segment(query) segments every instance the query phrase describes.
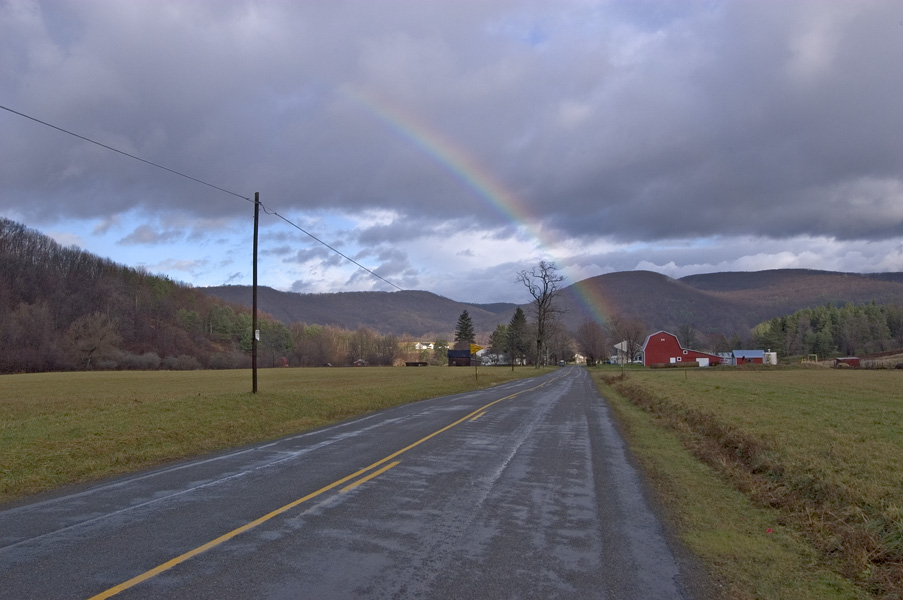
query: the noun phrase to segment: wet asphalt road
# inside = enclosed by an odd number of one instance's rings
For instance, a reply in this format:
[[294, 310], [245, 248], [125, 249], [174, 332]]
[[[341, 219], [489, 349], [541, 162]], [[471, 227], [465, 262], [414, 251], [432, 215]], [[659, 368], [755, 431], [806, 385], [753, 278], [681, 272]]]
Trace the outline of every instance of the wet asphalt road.
[[689, 598], [690, 579], [668, 545], [662, 526], [646, 503], [639, 474], [630, 464], [603, 401], [583, 368], [564, 368], [531, 380], [515, 382], [482, 392], [439, 398], [393, 409], [325, 429], [112, 481], [98, 486], [0, 512], [0, 599], [170, 598], [319, 598], [537, 598], [666, 599]]

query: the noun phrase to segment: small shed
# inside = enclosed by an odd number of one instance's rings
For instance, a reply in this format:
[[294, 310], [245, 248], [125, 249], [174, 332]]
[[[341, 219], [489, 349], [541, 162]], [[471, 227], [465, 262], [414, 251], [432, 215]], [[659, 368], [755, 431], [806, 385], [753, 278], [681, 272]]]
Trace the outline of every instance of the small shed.
[[470, 350], [454, 350], [450, 349], [447, 351], [448, 359], [448, 366], [471, 366], [471, 355]]
[[847, 357], [840, 357], [835, 359], [835, 367], [836, 367], [842, 364], [847, 365], [851, 367], [858, 368], [862, 365], [859, 357], [849, 356]]

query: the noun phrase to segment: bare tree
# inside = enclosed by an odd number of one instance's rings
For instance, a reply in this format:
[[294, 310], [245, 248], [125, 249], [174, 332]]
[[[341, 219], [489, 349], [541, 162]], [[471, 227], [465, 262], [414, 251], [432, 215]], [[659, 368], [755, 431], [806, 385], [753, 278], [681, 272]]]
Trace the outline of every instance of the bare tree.
[[575, 348], [574, 340], [559, 319], [552, 319], [547, 325], [547, 342], [545, 346], [546, 359], [551, 356], [553, 359], [553, 364], [562, 361], [568, 362], [574, 360]]
[[543, 344], [546, 338], [547, 330], [547, 325], [553, 315], [564, 311], [555, 306], [555, 299], [561, 290], [560, 285], [566, 277], [558, 274], [556, 265], [552, 262], [543, 261], [529, 271], [523, 270], [518, 273], [516, 281], [523, 283], [533, 298], [532, 303], [536, 320], [537, 333], [536, 338], [536, 368], [539, 368], [543, 355]]
[[677, 336], [681, 344], [685, 348], [694, 348], [697, 342], [696, 337], [696, 331], [693, 324], [686, 323], [678, 327]]
[[120, 339], [116, 331], [116, 324], [102, 313], [97, 312], [78, 318], [70, 326], [68, 332], [69, 341], [81, 364], [86, 369], [90, 369], [94, 360], [105, 357], [111, 354], [117, 349]]
[[604, 361], [609, 352], [604, 328], [595, 321], [589, 320], [583, 323], [578, 329], [576, 333], [576, 341], [581, 352], [586, 356], [588, 365]]
[[646, 327], [638, 318], [634, 317], [627, 319], [617, 317], [612, 319], [611, 326], [614, 337], [620, 340], [619, 344], [623, 344], [624, 351], [628, 361], [633, 361], [639, 353], [646, 336]]

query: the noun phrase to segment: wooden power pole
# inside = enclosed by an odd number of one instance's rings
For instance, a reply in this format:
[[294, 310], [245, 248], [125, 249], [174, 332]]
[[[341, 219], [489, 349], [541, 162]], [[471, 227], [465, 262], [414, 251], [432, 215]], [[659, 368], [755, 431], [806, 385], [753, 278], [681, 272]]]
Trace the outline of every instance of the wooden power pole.
[[259, 211], [260, 204], [259, 199], [259, 192], [255, 192], [254, 211], [253, 247], [252, 290], [252, 349], [251, 353], [252, 367], [252, 393], [257, 393], [258, 389], [257, 363], [258, 349], [258, 299], [257, 295], [258, 279], [258, 233]]

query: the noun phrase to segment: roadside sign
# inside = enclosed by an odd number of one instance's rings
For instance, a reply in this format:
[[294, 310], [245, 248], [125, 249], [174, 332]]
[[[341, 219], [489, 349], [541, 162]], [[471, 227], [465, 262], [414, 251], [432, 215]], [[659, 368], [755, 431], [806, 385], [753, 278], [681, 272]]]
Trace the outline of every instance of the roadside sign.
[[470, 347], [470, 352], [471, 354], [475, 354], [481, 350], [483, 349], [483, 347], [475, 344], [471, 344]]

